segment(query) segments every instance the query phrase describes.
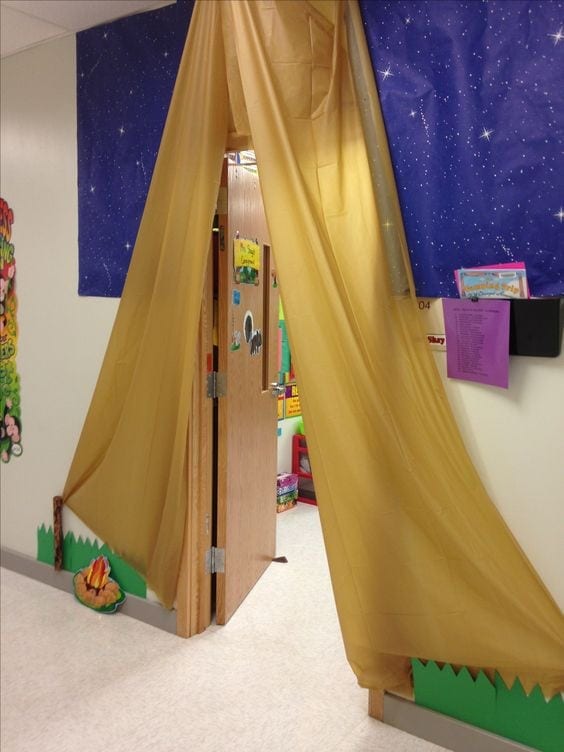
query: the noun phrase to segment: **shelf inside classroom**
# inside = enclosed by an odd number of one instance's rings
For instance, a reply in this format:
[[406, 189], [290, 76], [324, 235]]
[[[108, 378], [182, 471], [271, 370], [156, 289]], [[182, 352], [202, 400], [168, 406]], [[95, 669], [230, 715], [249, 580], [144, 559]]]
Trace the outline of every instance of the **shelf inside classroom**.
[[295, 434], [292, 440], [292, 472], [298, 476], [298, 501], [314, 505], [317, 505], [313, 478], [309, 459], [309, 455], [306, 436], [302, 434]]

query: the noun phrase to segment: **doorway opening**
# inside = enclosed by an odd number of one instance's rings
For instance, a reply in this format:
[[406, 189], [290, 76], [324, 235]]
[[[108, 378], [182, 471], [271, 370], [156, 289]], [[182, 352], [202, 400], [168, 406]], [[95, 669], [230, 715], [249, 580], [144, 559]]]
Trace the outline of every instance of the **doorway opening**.
[[188, 515], [177, 609], [178, 633], [187, 636], [203, 631], [215, 617], [216, 624], [226, 624], [276, 556], [277, 498], [277, 473], [292, 473], [292, 436], [301, 420], [297, 383], [289, 361], [287, 336], [281, 323], [278, 276], [263, 205], [256, 162], [253, 152], [228, 153], [224, 160], [216, 210], [211, 236], [210, 258], [203, 294], [199, 341], [188, 444]]

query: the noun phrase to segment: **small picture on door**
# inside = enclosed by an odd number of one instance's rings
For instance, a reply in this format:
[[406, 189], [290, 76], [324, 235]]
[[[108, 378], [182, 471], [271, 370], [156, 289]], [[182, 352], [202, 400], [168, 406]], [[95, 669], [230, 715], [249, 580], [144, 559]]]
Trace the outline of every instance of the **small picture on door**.
[[260, 247], [258, 243], [251, 240], [238, 238], [234, 240], [234, 281], [238, 284], [248, 284], [258, 286], [260, 281], [259, 275], [260, 271]]
[[260, 329], [254, 329], [254, 321], [252, 312], [249, 309], [245, 314], [243, 322], [243, 328], [245, 340], [249, 345], [251, 357], [259, 355], [262, 349], [262, 333]]

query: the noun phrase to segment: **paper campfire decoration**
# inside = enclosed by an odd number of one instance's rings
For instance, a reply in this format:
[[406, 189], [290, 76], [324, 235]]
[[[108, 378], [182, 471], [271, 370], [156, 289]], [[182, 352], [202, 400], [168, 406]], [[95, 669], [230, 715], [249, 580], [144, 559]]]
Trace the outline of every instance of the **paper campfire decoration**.
[[89, 565], [76, 573], [73, 579], [74, 592], [77, 599], [84, 605], [102, 613], [112, 613], [125, 601], [125, 594], [116, 582], [109, 578], [110, 566], [107, 558], [102, 555], [91, 561]]

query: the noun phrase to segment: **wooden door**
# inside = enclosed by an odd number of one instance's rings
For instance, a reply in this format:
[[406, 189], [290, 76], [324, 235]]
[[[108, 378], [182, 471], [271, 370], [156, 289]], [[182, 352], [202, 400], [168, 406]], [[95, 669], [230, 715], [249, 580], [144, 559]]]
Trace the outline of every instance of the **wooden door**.
[[[217, 574], [216, 617], [218, 625], [226, 623], [271, 562], [275, 554], [277, 438], [277, 401], [269, 386], [277, 380], [278, 290], [256, 167], [231, 164], [225, 161], [222, 179], [223, 198], [218, 203], [220, 234], [218, 270], [218, 371], [226, 377], [226, 396], [218, 398], [217, 547], [225, 550], [225, 572]], [[234, 251], [236, 239], [257, 242], [260, 260], [258, 271], [249, 266], [236, 269]], [[253, 251], [252, 245], [246, 260], [252, 263]]]

